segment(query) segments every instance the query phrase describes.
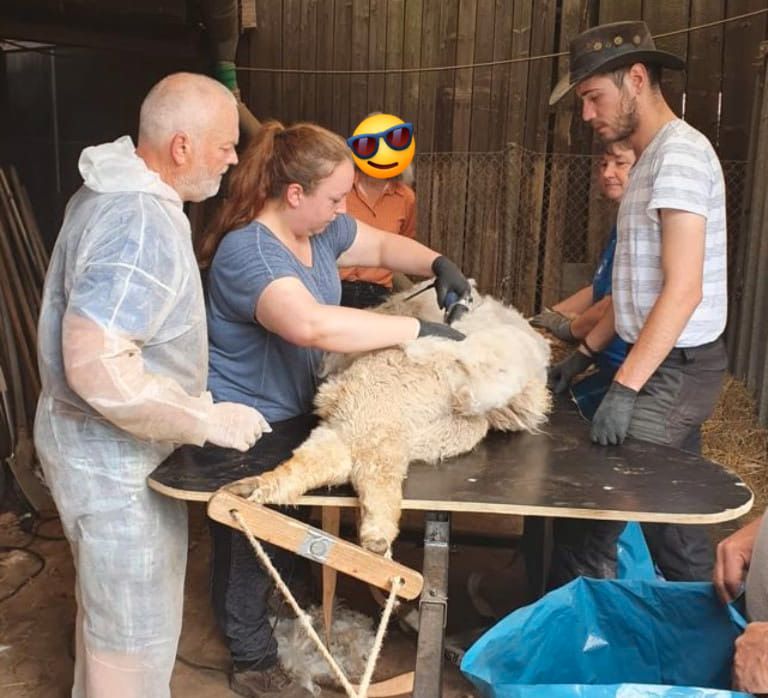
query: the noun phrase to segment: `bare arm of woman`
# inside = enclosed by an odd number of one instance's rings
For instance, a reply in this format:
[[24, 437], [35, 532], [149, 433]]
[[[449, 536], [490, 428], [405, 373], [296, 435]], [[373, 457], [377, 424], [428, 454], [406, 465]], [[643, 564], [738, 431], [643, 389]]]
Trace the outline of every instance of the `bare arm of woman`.
[[581, 289], [567, 298], [552, 306], [552, 310], [560, 313], [572, 319], [576, 316], [585, 312], [593, 304], [593, 291], [592, 286], [588, 286]]
[[432, 264], [439, 254], [415, 240], [378, 229], [358, 220], [356, 239], [338, 260], [339, 266], [365, 266], [382, 267], [395, 271], [426, 277], [433, 276]]
[[411, 317], [387, 315], [356, 309], [318, 303], [301, 282], [295, 277], [285, 277], [271, 282], [262, 293], [256, 306], [254, 316], [262, 326], [289, 342], [298, 346], [319, 348], [326, 351], [347, 352], [363, 351], [385, 347], [416, 338], [420, 330], [419, 320]]
[[607, 310], [612, 312], [612, 300], [609, 294], [596, 303], [590, 306], [583, 312], [573, 319], [570, 327], [572, 335], [577, 339], [582, 339], [590, 333], [603, 317]]

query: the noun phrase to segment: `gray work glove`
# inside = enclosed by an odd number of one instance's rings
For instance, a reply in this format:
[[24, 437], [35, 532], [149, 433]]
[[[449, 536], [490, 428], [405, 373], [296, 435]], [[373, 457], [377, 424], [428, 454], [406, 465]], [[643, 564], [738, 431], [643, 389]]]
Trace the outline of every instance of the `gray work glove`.
[[453, 328], [444, 324], [421, 320], [419, 318], [419, 331], [417, 337], [426, 337], [430, 336], [446, 338], [456, 341], [460, 341], [466, 338], [464, 334]]
[[455, 294], [455, 300], [467, 297], [471, 295], [471, 286], [457, 265], [444, 256], [439, 256], [432, 262], [432, 270], [436, 277], [435, 286], [437, 297], [438, 305], [441, 309], [445, 309], [446, 305], [446, 297], [451, 293]]
[[561, 340], [572, 343], [578, 341], [573, 335], [571, 331], [571, 325], [572, 321], [559, 312], [550, 310], [546, 310], [532, 317], [529, 321], [532, 326], [545, 329]]
[[601, 402], [592, 419], [591, 436], [592, 441], [604, 445], [618, 445], [624, 442], [629, 428], [638, 392], [626, 386], [614, 381]]
[[566, 391], [569, 387], [573, 379], [588, 368], [594, 363], [592, 358], [577, 350], [561, 361], [549, 367], [547, 384], [550, 390], [556, 394], [560, 394]]

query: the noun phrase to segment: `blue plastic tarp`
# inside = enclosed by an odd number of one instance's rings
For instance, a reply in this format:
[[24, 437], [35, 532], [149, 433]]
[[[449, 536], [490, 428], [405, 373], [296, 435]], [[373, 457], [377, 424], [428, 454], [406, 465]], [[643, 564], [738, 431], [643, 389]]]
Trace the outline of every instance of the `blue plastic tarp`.
[[460, 668], [482, 695], [491, 698], [587, 698], [656, 696], [666, 698], [719, 698], [748, 695], [729, 691], [734, 640], [742, 633], [745, 622], [733, 608], [721, 605], [710, 583], [678, 583], [644, 580], [599, 580], [578, 578], [529, 606], [516, 610], [483, 635], [465, 654]]

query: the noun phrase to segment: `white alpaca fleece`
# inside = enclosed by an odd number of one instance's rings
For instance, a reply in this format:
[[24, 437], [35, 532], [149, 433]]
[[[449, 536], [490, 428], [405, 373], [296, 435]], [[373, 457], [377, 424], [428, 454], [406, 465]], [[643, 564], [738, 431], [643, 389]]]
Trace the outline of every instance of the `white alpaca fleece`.
[[[467, 336], [462, 342], [432, 336], [409, 341], [398, 346], [357, 355], [329, 356], [326, 365], [328, 376], [315, 397], [316, 411], [323, 421], [289, 459], [269, 473], [240, 481], [230, 488], [238, 494], [262, 503], [293, 504], [307, 490], [350, 482], [358, 494], [362, 512], [360, 534], [362, 546], [377, 553], [387, 553], [398, 532], [403, 482], [411, 460], [433, 462], [471, 450], [491, 429], [537, 431], [546, 419], [552, 403], [546, 385], [546, 370], [549, 360], [549, 345], [516, 310], [489, 296], [477, 296], [470, 311], [452, 326]], [[440, 321], [442, 313], [431, 290], [406, 300], [412, 289], [391, 298], [375, 311], [385, 313], [411, 315], [425, 320]]]
[[[273, 621], [280, 662], [301, 686], [317, 695], [321, 692], [319, 684], [336, 686], [338, 682], [327, 662], [298, 620], [291, 618], [281, 618], [277, 624]], [[348, 679], [356, 683], [362, 677], [375, 637], [372, 620], [367, 616], [342, 606], [334, 605], [332, 629], [328, 649]], [[312, 606], [307, 612], [312, 625], [322, 637], [323, 617], [321, 606]]]

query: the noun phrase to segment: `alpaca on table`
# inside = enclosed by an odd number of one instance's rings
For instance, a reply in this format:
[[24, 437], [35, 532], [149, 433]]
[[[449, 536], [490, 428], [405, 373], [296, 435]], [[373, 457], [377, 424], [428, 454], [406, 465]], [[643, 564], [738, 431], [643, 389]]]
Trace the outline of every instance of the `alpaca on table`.
[[[467, 336], [459, 342], [433, 337], [418, 338], [390, 348], [353, 355], [330, 355], [326, 362], [326, 378], [316, 394], [315, 407], [321, 421], [292, 457], [268, 473], [234, 482], [227, 489], [258, 503], [293, 504], [308, 490], [350, 482], [358, 495], [361, 511], [360, 542], [365, 549], [386, 555], [397, 535], [401, 509], [402, 484], [411, 460], [434, 462], [469, 451], [491, 430], [535, 432], [545, 422], [552, 403], [546, 385], [549, 345], [516, 310], [491, 297], [477, 294], [469, 312], [452, 325]], [[377, 308], [377, 312], [411, 315], [424, 320], [440, 321], [442, 314], [431, 291], [408, 299], [411, 289], [394, 296]]]

